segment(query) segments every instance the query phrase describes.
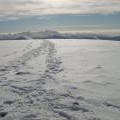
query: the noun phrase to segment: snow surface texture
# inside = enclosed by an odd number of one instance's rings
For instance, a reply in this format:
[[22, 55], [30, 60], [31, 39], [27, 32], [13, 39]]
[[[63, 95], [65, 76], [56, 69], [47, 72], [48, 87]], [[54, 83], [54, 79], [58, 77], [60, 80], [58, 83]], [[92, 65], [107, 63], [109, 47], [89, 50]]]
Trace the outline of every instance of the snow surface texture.
[[120, 120], [120, 68], [120, 42], [114, 41], [75, 40], [25, 40], [21, 41], [0, 41], [0, 120]]

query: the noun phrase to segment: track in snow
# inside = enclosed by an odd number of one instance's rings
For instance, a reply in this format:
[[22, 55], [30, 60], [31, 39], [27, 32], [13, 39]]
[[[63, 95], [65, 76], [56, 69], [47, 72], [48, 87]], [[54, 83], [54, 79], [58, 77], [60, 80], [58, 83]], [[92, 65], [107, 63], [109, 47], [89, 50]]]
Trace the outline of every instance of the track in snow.
[[[11, 61], [6, 65], [5, 66], [1, 66], [0, 70], [1, 72], [1, 76], [0, 74], [3, 83], [2, 88], [3, 89], [7, 91], [7, 90], [15, 96], [18, 96], [18, 98], [11, 99], [5, 98], [2, 102], [0, 108], [0, 118], [6, 119], [19, 120], [19, 119], [26, 120], [33, 120], [38, 118], [42, 120], [46, 119], [47, 118], [47, 114], [51, 116], [50, 118], [51, 120], [55, 119], [55, 120], [59, 119], [59, 115], [55, 113], [52, 109], [51, 105], [52, 103], [47, 99], [53, 99], [54, 92], [52, 93], [44, 89], [43, 86], [48, 82], [54, 82], [56, 78], [55, 77], [59, 72], [63, 71], [63, 69], [61, 65], [62, 63], [59, 56], [58, 58], [57, 56], [57, 52], [53, 43], [47, 40], [43, 40], [42, 44], [36, 48], [34, 49], [30, 49], [30, 44], [29, 46], [29, 50], [20, 57], [15, 59], [16, 60]], [[45, 69], [41, 75], [40, 76], [38, 72], [39, 78], [38, 75], [36, 80], [32, 80], [28, 82], [27, 81], [26, 75], [30, 76], [31, 73], [27, 72], [19, 72], [21, 69], [26, 67], [26, 63], [32, 59], [34, 60], [36, 58], [40, 56], [45, 56], [46, 60], [46, 65]], [[8, 80], [10, 75], [12, 76], [12, 80]], [[20, 76], [20, 80], [18, 82], [17, 80]]]

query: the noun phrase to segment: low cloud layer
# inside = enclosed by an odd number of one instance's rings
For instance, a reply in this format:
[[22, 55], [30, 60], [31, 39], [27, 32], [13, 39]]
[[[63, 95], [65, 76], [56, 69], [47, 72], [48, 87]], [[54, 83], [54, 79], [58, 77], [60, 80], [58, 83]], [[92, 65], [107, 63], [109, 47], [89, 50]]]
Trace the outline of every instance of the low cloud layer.
[[59, 14], [92, 14], [96, 13], [103, 14], [109, 14], [113, 13], [120, 12], [120, 0], [0, 0], [0, 20], [5, 19], [17, 19], [21, 17], [32, 15], [42, 15]]

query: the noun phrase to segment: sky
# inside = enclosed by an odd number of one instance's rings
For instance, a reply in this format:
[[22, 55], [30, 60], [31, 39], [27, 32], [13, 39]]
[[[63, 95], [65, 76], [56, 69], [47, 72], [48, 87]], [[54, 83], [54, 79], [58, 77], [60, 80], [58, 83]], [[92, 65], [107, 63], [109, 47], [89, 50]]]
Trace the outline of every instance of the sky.
[[11, 33], [27, 31], [31, 31], [52, 30], [56, 30], [62, 32], [101, 32], [106, 33], [104, 32], [111, 33], [120, 33], [120, 0], [0, 0], [0, 33]]

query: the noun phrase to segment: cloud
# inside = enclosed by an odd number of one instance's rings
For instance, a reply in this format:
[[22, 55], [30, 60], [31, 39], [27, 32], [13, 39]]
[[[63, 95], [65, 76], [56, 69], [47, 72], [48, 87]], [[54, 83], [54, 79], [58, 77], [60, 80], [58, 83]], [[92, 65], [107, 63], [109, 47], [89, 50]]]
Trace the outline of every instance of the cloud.
[[120, 12], [120, 0], [0, 0], [0, 19], [10, 19], [14, 18], [15, 19], [21, 17], [23, 17], [31, 15], [43, 15], [60, 14], [92, 14], [96, 13], [103, 14], [109, 14], [113, 13]]

